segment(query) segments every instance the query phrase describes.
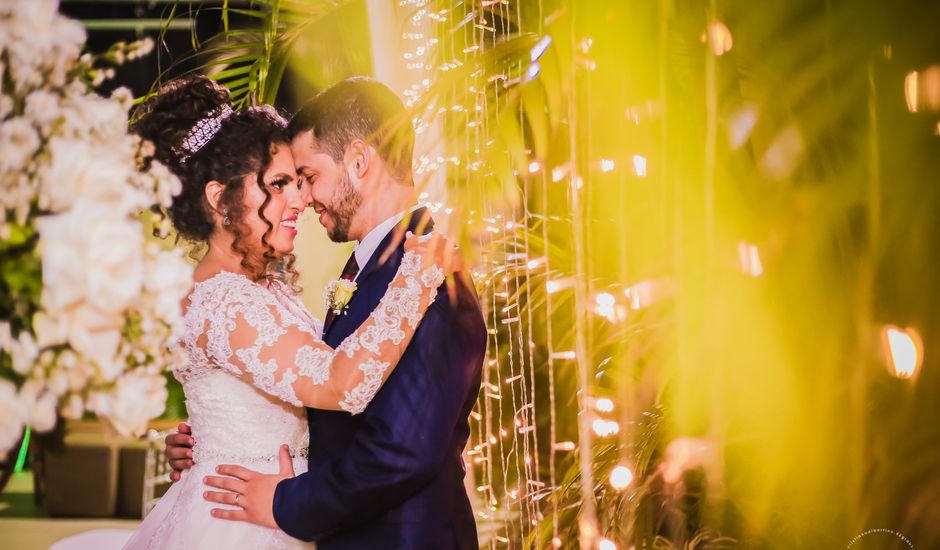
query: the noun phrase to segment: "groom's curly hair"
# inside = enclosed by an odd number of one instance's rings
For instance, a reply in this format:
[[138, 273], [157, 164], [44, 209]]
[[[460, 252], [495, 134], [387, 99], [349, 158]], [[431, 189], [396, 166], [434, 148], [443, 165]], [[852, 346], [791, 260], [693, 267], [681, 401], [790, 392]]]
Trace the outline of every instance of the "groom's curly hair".
[[[263, 180], [277, 146], [289, 144], [286, 132], [286, 120], [271, 106], [255, 106], [233, 113], [224, 120], [216, 134], [196, 152], [185, 158], [181, 145], [197, 122], [232, 104], [230, 92], [207, 77], [194, 75], [171, 81], [162, 87], [157, 94], [140, 105], [132, 116], [131, 131], [155, 144], [154, 158], [168, 167], [182, 182], [182, 190], [173, 200], [167, 212], [179, 236], [197, 246], [193, 253], [198, 253], [216, 229], [212, 208], [205, 196], [205, 188], [210, 181], [218, 181], [225, 186], [217, 204], [217, 210], [230, 218], [230, 224], [223, 227], [233, 235], [232, 250], [242, 258], [241, 265], [257, 279], [274, 276], [295, 288], [298, 275], [293, 266], [295, 258], [291, 255], [276, 257], [274, 249], [267, 240], [274, 228], [261, 214], [270, 202], [270, 194]], [[249, 230], [244, 220], [247, 213], [243, 203], [245, 183], [253, 176], [266, 197], [256, 213], [268, 226], [259, 243], [248, 242]]]
[[374, 146], [387, 165], [392, 176], [401, 183], [412, 184], [412, 162], [415, 134], [409, 114], [399, 97], [385, 85], [371, 78], [358, 76], [346, 79], [322, 91], [304, 105], [289, 122], [287, 130], [288, 137], [292, 139], [305, 132], [312, 131], [316, 143], [338, 163], [342, 162], [346, 150], [354, 139], [361, 139]]

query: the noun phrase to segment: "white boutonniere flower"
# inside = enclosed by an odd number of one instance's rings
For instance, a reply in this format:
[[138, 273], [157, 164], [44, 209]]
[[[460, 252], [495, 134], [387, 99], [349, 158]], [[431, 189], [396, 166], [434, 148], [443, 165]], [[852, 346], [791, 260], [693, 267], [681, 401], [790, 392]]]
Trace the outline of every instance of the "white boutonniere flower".
[[352, 297], [357, 288], [357, 284], [353, 281], [344, 279], [337, 279], [329, 283], [324, 292], [324, 297], [327, 309], [332, 310], [335, 315], [342, 314]]

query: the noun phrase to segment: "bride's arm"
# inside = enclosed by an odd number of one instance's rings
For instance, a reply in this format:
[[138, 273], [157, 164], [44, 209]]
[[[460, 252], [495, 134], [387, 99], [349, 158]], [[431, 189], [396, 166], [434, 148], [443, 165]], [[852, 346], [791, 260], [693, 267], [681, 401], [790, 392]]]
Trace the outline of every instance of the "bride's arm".
[[[344, 410], [354, 414], [362, 412], [397, 365], [427, 308], [433, 301], [444, 278], [440, 265], [450, 244], [436, 235], [425, 244], [412, 235], [406, 239], [404, 256], [398, 272], [378, 306], [366, 322], [335, 349], [328, 346], [276, 300], [259, 300], [257, 296], [224, 304], [229, 353], [208, 352], [216, 357], [228, 355], [227, 367], [249, 375], [253, 384], [269, 394], [292, 404], [327, 410]], [[214, 326], [209, 331], [220, 329]]]

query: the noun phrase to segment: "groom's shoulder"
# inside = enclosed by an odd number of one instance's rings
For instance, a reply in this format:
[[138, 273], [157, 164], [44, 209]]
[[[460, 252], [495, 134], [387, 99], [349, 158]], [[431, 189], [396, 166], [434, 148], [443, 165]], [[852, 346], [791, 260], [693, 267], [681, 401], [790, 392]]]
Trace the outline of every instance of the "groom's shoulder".
[[[481, 339], [484, 347], [487, 336], [486, 331], [485, 318], [475, 286], [469, 274], [462, 272], [457, 272], [452, 274], [440, 289], [432, 307], [442, 312], [443, 318], [449, 320], [446, 324], [449, 330], [459, 333], [462, 339], [468, 339], [473, 342]], [[473, 344], [474, 348], [479, 346]]]

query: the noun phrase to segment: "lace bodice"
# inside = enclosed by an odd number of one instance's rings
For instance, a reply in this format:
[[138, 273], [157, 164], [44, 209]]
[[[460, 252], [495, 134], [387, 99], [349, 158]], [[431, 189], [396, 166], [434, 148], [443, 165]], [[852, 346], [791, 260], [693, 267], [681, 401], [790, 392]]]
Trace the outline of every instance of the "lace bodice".
[[[253, 458], [275, 456], [279, 445], [287, 443], [296, 454], [308, 447], [308, 432], [303, 408], [287, 403], [262, 392], [244, 380], [241, 373], [215, 361], [206, 345], [199, 345], [200, 341], [208, 343], [211, 320], [222, 308], [222, 301], [231, 289], [244, 287], [249, 281], [243, 276], [227, 272], [222, 272], [207, 280], [197, 283], [189, 299], [190, 305], [184, 317], [184, 331], [179, 342], [185, 349], [188, 361], [175, 369], [174, 375], [183, 385], [190, 424], [198, 438], [194, 451], [196, 462], [248, 462]], [[308, 313], [296, 295], [275, 282], [268, 289], [254, 285], [283, 308], [287, 319], [313, 339], [322, 332], [322, 324]]]
[[307, 447], [302, 406], [362, 413], [397, 363], [443, 279], [443, 271], [433, 265], [423, 268], [420, 256], [407, 251], [397, 275], [369, 320], [334, 350], [320, 340], [321, 324], [310, 315], [294, 292], [276, 281], [264, 286], [235, 273], [223, 272], [197, 284], [190, 296], [180, 343], [188, 355], [189, 362], [174, 372], [184, 386], [191, 423], [200, 449], [212, 449], [212, 454], [252, 457], [260, 449], [275, 449], [287, 439], [293, 450]]

